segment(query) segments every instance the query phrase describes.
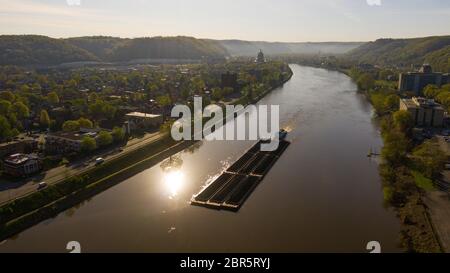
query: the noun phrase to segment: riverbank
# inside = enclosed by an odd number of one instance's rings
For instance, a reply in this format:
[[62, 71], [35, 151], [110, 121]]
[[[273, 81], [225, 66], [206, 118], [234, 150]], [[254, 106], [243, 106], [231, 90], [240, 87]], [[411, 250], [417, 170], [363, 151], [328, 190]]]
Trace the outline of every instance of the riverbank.
[[432, 253], [445, 251], [431, 220], [429, 211], [424, 201], [428, 185], [423, 184], [424, 179], [428, 180], [422, 173], [427, 166], [422, 166], [423, 157], [427, 156], [427, 162], [434, 162], [433, 153], [429, 156], [415, 151], [421, 149], [432, 150], [432, 143], [426, 141], [423, 145], [414, 142], [412, 138], [413, 125], [408, 112], [399, 110], [399, 95], [393, 90], [386, 88], [377, 84], [375, 76], [365, 73], [354, 73], [358, 71], [347, 71], [347, 75], [357, 83], [359, 92], [363, 93], [375, 110], [376, 118], [379, 124], [383, 141], [383, 146], [381, 154], [382, 162], [379, 167], [379, 171], [382, 178], [384, 196], [386, 204], [394, 208], [402, 226], [400, 237], [402, 246], [410, 252], [421, 252]]
[[[101, 192], [150, 167], [155, 165], [164, 159], [185, 149], [195, 143], [195, 141], [174, 142], [167, 134], [167, 136], [142, 148], [118, 158], [103, 164], [85, 173], [70, 178], [20, 199], [14, 201], [0, 207], [0, 241], [8, 238], [44, 220], [55, 216], [61, 212]], [[280, 83], [280, 85], [269, 89], [264, 92], [257, 98], [251, 101], [253, 104], [273, 90], [278, 88], [291, 79], [293, 74], [291, 69], [289, 76]], [[149, 153], [153, 156], [148, 157]]]

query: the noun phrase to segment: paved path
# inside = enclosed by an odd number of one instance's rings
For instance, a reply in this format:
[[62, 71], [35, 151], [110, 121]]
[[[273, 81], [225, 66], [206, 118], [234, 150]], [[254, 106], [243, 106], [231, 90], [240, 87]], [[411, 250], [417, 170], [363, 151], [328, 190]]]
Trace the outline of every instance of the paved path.
[[37, 183], [44, 181], [50, 185], [60, 182], [69, 177], [80, 174], [94, 167], [95, 167], [95, 158], [101, 157], [108, 161], [140, 148], [155, 141], [159, 140], [163, 136], [159, 133], [153, 133], [151, 134], [146, 134], [145, 137], [132, 139], [128, 142], [126, 146], [121, 149], [117, 148], [91, 156], [91, 157], [82, 159], [72, 163], [68, 166], [61, 166], [51, 169], [44, 173], [39, 174], [32, 177], [28, 178], [22, 182], [8, 182], [6, 181], [0, 182], [0, 205], [8, 202], [13, 199], [19, 198], [34, 192], [37, 191]]

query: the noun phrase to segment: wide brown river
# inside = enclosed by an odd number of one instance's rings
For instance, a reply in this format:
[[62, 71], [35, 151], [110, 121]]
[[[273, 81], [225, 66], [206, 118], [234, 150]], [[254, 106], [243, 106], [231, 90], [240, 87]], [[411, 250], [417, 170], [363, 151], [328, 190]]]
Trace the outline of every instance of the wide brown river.
[[259, 104], [280, 104], [280, 125], [291, 130], [287, 140], [293, 142], [237, 213], [207, 209], [189, 205], [189, 199], [208, 181], [237, 159], [254, 142], [218, 141], [201, 143], [173, 157], [171, 161], [149, 168], [78, 206], [41, 223], [0, 244], [0, 252], [67, 252], [66, 245], [68, 241], [79, 241], [82, 252], [363, 252], [368, 252], [365, 245], [370, 241], [379, 241], [382, 252], [396, 252], [401, 250], [398, 246], [400, 223], [392, 211], [384, 207], [377, 160], [366, 157], [370, 147], [379, 151], [382, 144], [378, 130], [372, 120], [372, 109], [363, 96], [356, 93], [356, 86], [346, 75], [336, 72], [291, 64], [294, 74], [291, 80], [262, 99]]

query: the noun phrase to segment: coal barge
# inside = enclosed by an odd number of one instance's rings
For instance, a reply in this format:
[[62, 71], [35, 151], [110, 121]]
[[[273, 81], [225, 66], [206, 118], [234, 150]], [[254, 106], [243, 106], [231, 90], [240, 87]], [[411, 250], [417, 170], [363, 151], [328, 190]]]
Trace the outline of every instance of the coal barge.
[[281, 130], [279, 134], [280, 141], [278, 147], [275, 151], [261, 151], [260, 146], [265, 140], [261, 140], [248, 150], [233, 164], [217, 178], [192, 198], [191, 204], [194, 205], [217, 209], [222, 209], [234, 211], [238, 211], [245, 201], [290, 144], [285, 138], [288, 132]]

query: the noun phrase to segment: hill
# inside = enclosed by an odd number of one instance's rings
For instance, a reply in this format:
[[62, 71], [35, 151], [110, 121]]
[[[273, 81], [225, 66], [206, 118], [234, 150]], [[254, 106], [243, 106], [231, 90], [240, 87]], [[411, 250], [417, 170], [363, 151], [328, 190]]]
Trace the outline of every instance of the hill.
[[161, 37], [126, 39], [101, 36], [72, 38], [64, 39], [56, 39], [44, 36], [28, 35], [4, 35], [0, 37], [0, 65], [36, 65], [40, 66], [53, 65], [75, 62], [91, 62], [132, 61], [138, 59], [200, 59], [203, 57], [223, 57], [229, 54], [217, 41], [196, 39], [191, 37]]
[[139, 59], [200, 59], [203, 57], [223, 57], [228, 55], [227, 51], [215, 41], [209, 40], [196, 39], [191, 37], [186, 37], [181, 36], [177, 37], [162, 37], [142, 38], [130, 39], [122, 42], [119, 46], [115, 47], [107, 57], [107, 60], [114, 61], [127, 61]]
[[82, 37], [70, 38], [66, 39], [67, 42], [75, 46], [85, 50], [91, 53], [96, 56], [102, 60], [107, 60], [108, 58], [116, 48], [125, 44], [128, 39], [123, 39], [115, 37], [99, 36], [94, 36], [90, 37]]
[[425, 63], [431, 64], [436, 71], [450, 72], [449, 62], [450, 54], [450, 36], [433, 36], [435, 37], [430, 37], [407, 39], [381, 39], [367, 43], [349, 52], [348, 57], [353, 60], [362, 63], [368, 63], [380, 65], [389, 65], [403, 67], [407, 67], [413, 64], [418, 65]]
[[330, 42], [314, 43], [310, 42], [304, 43], [293, 43], [271, 42], [245, 41], [241, 40], [220, 40], [219, 43], [233, 56], [254, 56], [260, 49], [263, 50], [266, 55], [277, 55], [300, 54], [316, 54], [320, 53], [327, 54], [341, 54], [346, 53], [354, 49], [363, 44], [360, 42]]
[[32, 35], [0, 35], [0, 65], [53, 65], [63, 63], [85, 61], [100, 61], [97, 57], [87, 51], [73, 45], [62, 39], [55, 39], [44, 36]]

